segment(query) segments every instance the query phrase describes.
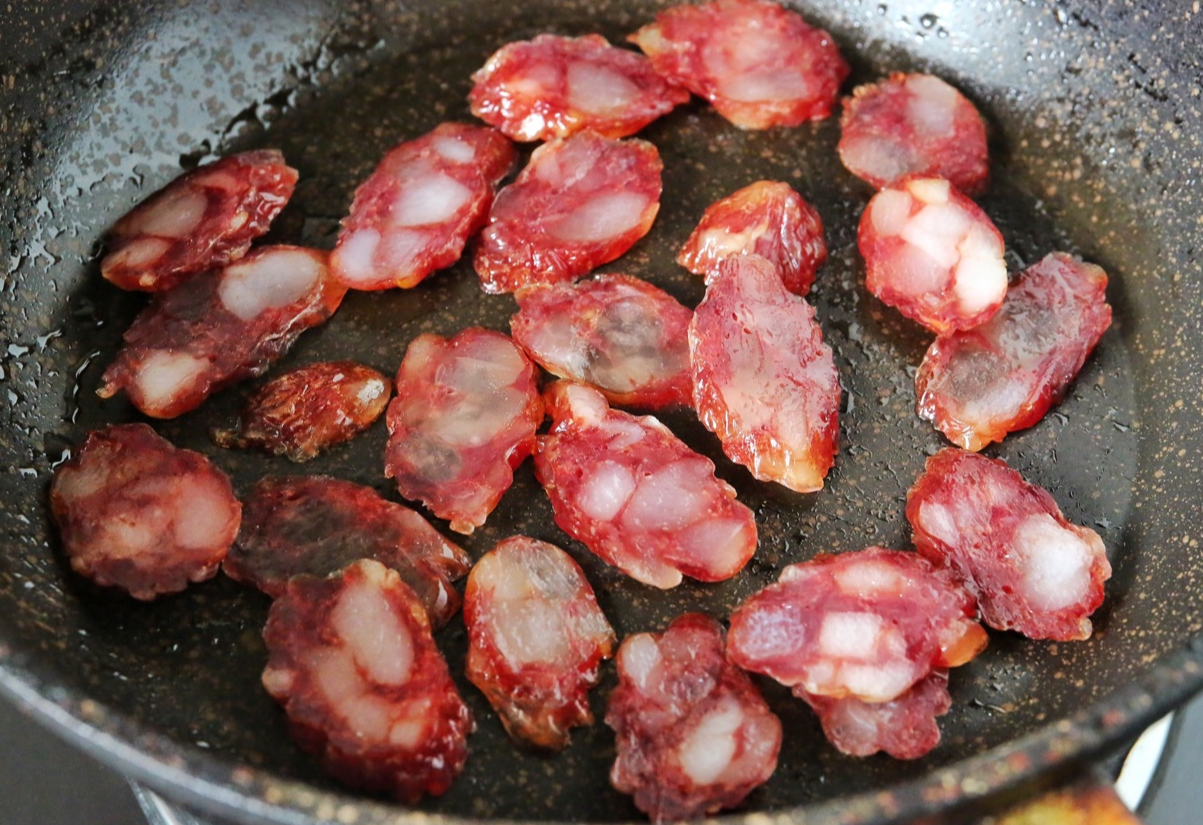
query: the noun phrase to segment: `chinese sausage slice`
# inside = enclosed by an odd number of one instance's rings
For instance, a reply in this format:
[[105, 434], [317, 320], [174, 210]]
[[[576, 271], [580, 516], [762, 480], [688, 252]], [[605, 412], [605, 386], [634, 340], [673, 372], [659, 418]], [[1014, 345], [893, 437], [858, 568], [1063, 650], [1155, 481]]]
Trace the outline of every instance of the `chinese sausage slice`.
[[485, 694], [513, 738], [537, 747], [558, 750], [568, 745], [570, 727], [594, 723], [587, 692], [598, 682], [600, 661], [610, 657], [616, 639], [582, 570], [570, 556], [554, 545], [519, 535], [501, 542], [478, 561], [469, 576], [464, 599], [464, 618], [469, 634], [467, 677]]
[[594, 553], [640, 582], [664, 589], [675, 587], [685, 575], [701, 581], [720, 581], [734, 576], [753, 555], [758, 540], [753, 512], [735, 500], [735, 490], [714, 476], [714, 463], [688, 448], [653, 416], [638, 417], [611, 408], [596, 389], [562, 380], [547, 389], [547, 407], [554, 421], [549, 434], [539, 436], [535, 457], [535, 474], [551, 498], [556, 523]]

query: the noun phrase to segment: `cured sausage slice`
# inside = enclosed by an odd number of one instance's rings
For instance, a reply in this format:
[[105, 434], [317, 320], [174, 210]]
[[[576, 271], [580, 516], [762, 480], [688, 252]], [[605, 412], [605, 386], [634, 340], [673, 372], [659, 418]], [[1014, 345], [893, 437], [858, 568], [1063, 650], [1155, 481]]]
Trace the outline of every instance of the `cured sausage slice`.
[[240, 380], [259, 375], [287, 351], [303, 330], [326, 321], [338, 307], [346, 290], [330, 277], [323, 252], [291, 246], [262, 247], [209, 277], [194, 278], [155, 296], [124, 334], [124, 346], [104, 374], [97, 395], [107, 399], [123, 389], [135, 407], [152, 418], [172, 418], [198, 407], [211, 393]]
[[1105, 301], [1106, 273], [1099, 267], [1063, 253], [1052, 253], [1024, 272], [995, 316], [981, 326], [940, 336], [930, 345], [916, 375], [917, 412], [921, 418], [931, 421], [953, 444], [976, 451], [1011, 432], [1035, 425], [1064, 394], [1111, 321], [1111, 308]]
[[634, 804], [656, 823], [695, 819], [735, 806], [773, 774], [782, 738], [782, 726], [748, 676], [726, 660], [722, 628], [715, 620], [700, 614], [686, 614], [673, 621], [662, 634], [642, 633], [628, 637], [618, 651], [619, 686], [612, 693], [604, 721], [616, 732], [617, 756], [610, 774], [615, 789], [633, 796]]
[[474, 84], [469, 96], [472, 113], [518, 142], [562, 138], [586, 128], [606, 137], [619, 138], [635, 134], [645, 126], [690, 99], [689, 91], [665, 81], [642, 54], [613, 46], [597, 33], [574, 38], [543, 33], [532, 40], [510, 43], [498, 50], [472, 77]]
[[829, 116], [849, 68], [828, 32], [808, 25], [799, 14], [767, 0], [717, 0], [696, 6], [678, 5], [657, 14], [655, 23], [643, 27], [628, 38], [647, 54], [656, 70], [673, 82], [708, 100], [723, 117], [742, 129], [762, 129], [778, 125], [791, 126]]
[[244, 256], [254, 239], [266, 233], [272, 222], [290, 199], [299, 175], [295, 169], [287, 166], [280, 151], [268, 149], [241, 153], [199, 167], [169, 183], [121, 218], [110, 231], [109, 250], [101, 263], [102, 276], [124, 290], [167, 291], [192, 274], [221, 267]]
[[458, 694], [443, 657], [434, 645], [425, 609], [396, 573], [373, 560], [360, 560], [328, 580], [303, 575], [289, 581], [283, 594], [272, 603], [263, 635], [270, 657], [261, 679], [265, 688], [285, 708], [293, 737], [303, 749], [319, 754], [324, 769], [343, 783], [366, 790], [388, 792], [404, 803], [415, 803], [424, 795], [439, 795], [448, 790], [467, 757], [466, 738], [474, 726], [471, 713]]
[[878, 188], [890, 185], [909, 175], [935, 176], [947, 179], [959, 190], [969, 195], [980, 194], [988, 185], [989, 161], [985, 125], [975, 106], [950, 84], [933, 75], [896, 73], [878, 83], [857, 87], [844, 102], [838, 151], [843, 164], [853, 174]]
[[245, 501], [242, 529], [223, 566], [224, 572], [236, 580], [250, 584], [276, 598], [284, 592], [289, 579], [302, 573], [322, 577], [338, 572], [355, 561], [366, 558], [380, 562], [397, 572], [422, 604], [433, 626], [443, 626], [459, 608], [460, 597], [451, 584], [468, 573], [472, 559], [459, 547], [446, 539], [417, 513], [400, 504], [386, 500], [370, 487], [322, 476], [266, 477], [256, 484]]
[[519, 535], [501, 542], [479, 560], [470, 573], [465, 593], [464, 618], [469, 634], [467, 677], [484, 693], [513, 738], [541, 748], [560, 750], [568, 744], [570, 727], [593, 724], [587, 693], [598, 681], [600, 660], [611, 657], [616, 636], [598, 605], [592, 589], [578, 564], [559, 547]]
[[820, 489], [837, 451], [840, 390], [832, 350], [825, 344], [812, 307], [806, 301], [788, 292], [775, 268], [757, 255], [744, 255], [726, 259], [694, 315], [689, 332], [695, 403], [701, 421], [721, 439], [724, 452], [760, 480], [774, 481], [801, 493]]
[[507, 293], [529, 284], [571, 281], [622, 255], [648, 232], [659, 209], [662, 163], [656, 147], [638, 139], [614, 140], [585, 131], [563, 140], [553, 140], [538, 147], [517, 179], [497, 194], [475, 253], [474, 265], [486, 293]]
[[256, 448], [300, 462], [315, 458], [324, 449], [349, 440], [372, 424], [385, 410], [391, 391], [391, 381], [374, 370], [351, 360], [310, 364], [285, 373], [267, 382], [246, 401], [236, 429], [214, 431], [214, 439], [218, 445], [227, 448]]
[[985, 647], [987, 636], [975, 619], [976, 605], [973, 596], [956, 582], [953, 574], [915, 553], [873, 547], [860, 551], [820, 557], [785, 568], [778, 581], [745, 600], [731, 615], [729, 655], [736, 664], [812, 695], [840, 699], [850, 696], [872, 703], [893, 701], [937, 667], [954, 667], [970, 660]]
[[557, 524], [597, 555], [640, 582], [664, 589], [677, 586], [684, 575], [703, 581], [720, 581], [734, 576], [753, 555], [758, 540], [753, 512], [735, 500], [735, 490], [714, 476], [714, 463], [689, 449], [653, 416], [638, 417], [610, 408], [598, 390], [562, 380], [546, 390], [548, 410], [554, 420], [550, 433], [539, 437], [535, 458], [535, 474], [550, 496]]
[[611, 403], [656, 409], [693, 402], [687, 332], [692, 313], [660, 288], [628, 275], [609, 273], [574, 284], [536, 285], [523, 288], [516, 294], [519, 310], [510, 320], [513, 337], [529, 356], [552, 374], [590, 384], [602, 392]]
[[948, 566], [977, 598], [983, 621], [992, 628], [1017, 631], [1032, 638], [1066, 641], [1089, 638], [1093, 628], [1088, 617], [1104, 601], [1104, 582], [1112, 575], [1103, 540], [1092, 529], [1069, 524], [1049, 492], [1028, 482], [1003, 462], [952, 447], [928, 458], [925, 471], [909, 491], [906, 511], [918, 551], [937, 563]]
[[402, 497], [423, 502], [436, 516], [449, 520], [452, 531], [469, 534], [482, 524], [513, 481], [513, 470], [533, 451], [536, 431], [544, 418], [535, 367], [507, 335], [478, 328], [468, 328], [448, 340], [429, 333], [412, 340], [396, 377], [396, 396], [389, 405], [386, 419], [390, 435], [385, 457], [385, 475], [395, 479]]
[[808, 294], [814, 281], [815, 271], [826, 261], [827, 253], [821, 219], [817, 211], [786, 183], [760, 180], [710, 205], [677, 257], [677, 262], [693, 273], [705, 276], [708, 284], [717, 272], [719, 262], [732, 255], [751, 253], [759, 255], [777, 267], [788, 291], [800, 296]]
[[809, 695], [795, 687], [795, 694], [806, 701], [819, 716], [826, 737], [840, 752], [853, 756], [867, 756], [882, 751], [897, 759], [918, 759], [933, 750], [941, 739], [937, 718], [945, 714], [952, 705], [948, 689], [948, 670], [937, 669], [895, 699], [887, 702], [870, 703], [851, 696], [837, 699]]
[[1003, 238], [986, 213], [942, 178], [912, 177], [883, 188], [869, 202], [859, 225], [858, 246], [866, 264], [866, 286], [876, 297], [937, 333], [974, 327], [991, 318], [1002, 304], [1008, 287]]
[[393, 148], [356, 192], [348, 217], [343, 219], [338, 243], [329, 261], [336, 279], [350, 288], [364, 290], [413, 287], [435, 271], [458, 261], [468, 240], [483, 224], [494, 197], [494, 187], [510, 172], [516, 161], [516, 152], [509, 140], [491, 128], [446, 122], [425, 135]]
[[185, 589], [188, 583], [212, 578], [239, 530], [241, 509], [226, 475], [199, 453], [174, 447], [145, 424], [123, 424], [90, 432], [77, 455], [57, 468], [50, 489], [51, 510], [72, 569], [102, 585], [120, 587], [143, 601]]

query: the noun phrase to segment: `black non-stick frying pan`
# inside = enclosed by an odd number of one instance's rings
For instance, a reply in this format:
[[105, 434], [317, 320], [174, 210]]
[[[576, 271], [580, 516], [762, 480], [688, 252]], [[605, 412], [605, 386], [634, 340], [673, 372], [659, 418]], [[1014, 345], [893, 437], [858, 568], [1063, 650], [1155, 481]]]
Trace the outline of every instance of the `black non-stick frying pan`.
[[[289, 740], [282, 714], [259, 686], [267, 599], [222, 577], [145, 605], [69, 574], [48, 519], [46, 492], [51, 472], [90, 427], [139, 417], [122, 399], [102, 403], [93, 395], [101, 372], [144, 299], [104, 284], [95, 261], [106, 227], [132, 204], [191, 165], [246, 147], [277, 146], [301, 172], [300, 186], [269, 239], [329, 247], [353, 190], [388, 148], [447, 119], [466, 120], [469, 76], [500, 44], [544, 32], [601, 33], [618, 43], [667, 0], [391, 0], [387, 2], [138, 2], [24, 2], [0, 13], [0, 135], [3, 141], [0, 396], [0, 689], [105, 761], [182, 801], [247, 822], [627, 821], [642, 817], [606, 783], [613, 738], [604, 725], [577, 732], [568, 751], [550, 758], [516, 749], [475, 688], [460, 683], [479, 720], [466, 770], [447, 796], [420, 804], [419, 814], [341, 789]], [[1043, 422], [989, 450], [1052, 491], [1068, 518], [1101, 532], [1115, 570], [1089, 642], [1054, 645], [994, 633], [987, 653], [952, 675], [953, 702], [938, 750], [918, 762], [845, 758], [824, 742], [814, 716], [778, 686], [762, 685], [787, 729], [780, 768], [737, 815], [794, 824], [906, 820], [1055, 780], [1108, 750], [1203, 685], [1202, 474], [1203, 244], [1203, 23], [1191, 3], [898, 0], [801, 0], [803, 14], [832, 32], [855, 68], [847, 89], [893, 70], [928, 69], [956, 84], [978, 104], [990, 124], [994, 184], [980, 202], [1003, 231], [1015, 271], [1056, 248], [1076, 252], [1107, 268], [1116, 321], [1064, 400]], [[656, 592], [616, 574], [558, 531], [528, 463], [486, 527], [462, 542], [477, 557], [501, 537], [522, 532], [563, 545], [582, 563], [619, 635], [660, 628], [685, 609], [720, 616], [795, 560], [872, 545], [907, 546], [904, 493], [942, 438], [914, 415], [913, 375], [929, 337], [864, 291], [854, 229], [870, 191], [837, 164], [835, 119], [791, 129], [741, 133], [697, 101], [644, 130], [666, 162], [661, 213], [650, 235], [609, 269], [645, 277], [693, 306], [703, 290], [672, 258], [707, 203], [759, 178], [787, 180], [822, 212], [831, 254], [812, 295], [845, 386], [839, 458], [823, 492], [803, 496], [757, 481], [722, 457], [715, 440], [686, 412], [664, 416], [676, 433], [711, 458], [757, 514], [762, 540], [755, 560], [733, 581]], [[414, 335], [479, 325], [506, 330], [513, 299], [484, 295], [463, 261], [414, 290], [351, 294], [330, 324], [305, 334], [284, 364], [351, 357], [392, 373]], [[263, 474], [298, 471], [282, 459], [216, 449], [207, 433], [231, 420], [247, 387], [217, 394], [198, 411], [155, 426], [174, 443], [210, 454], [244, 492]], [[383, 424], [304, 468], [372, 485], [396, 497], [382, 473]], [[462, 671], [465, 631], [454, 621], [438, 638], [455, 672]], [[608, 669], [593, 703], [599, 713], [615, 678]]]

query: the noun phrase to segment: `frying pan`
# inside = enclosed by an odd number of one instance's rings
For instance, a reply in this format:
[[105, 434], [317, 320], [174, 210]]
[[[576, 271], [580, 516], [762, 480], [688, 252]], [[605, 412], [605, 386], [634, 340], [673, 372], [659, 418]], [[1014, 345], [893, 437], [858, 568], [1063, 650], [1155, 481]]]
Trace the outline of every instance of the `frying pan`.
[[[460, 678], [479, 723], [467, 768], [450, 792], [411, 811], [340, 788], [289, 741], [282, 714], [257, 684], [266, 657], [259, 635], [269, 601], [221, 577], [148, 605], [70, 575], [47, 519], [46, 490], [53, 469], [91, 427], [140, 418], [124, 400], [98, 401], [97, 379], [144, 300], [103, 283], [96, 264], [105, 228], [139, 199], [194, 164], [243, 148], [276, 145], [302, 174], [297, 193], [267, 239], [329, 247], [355, 187], [389, 147], [449, 119], [467, 119], [468, 76], [500, 44], [544, 32], [601, 33], [617, 42], [667, 4], [666, 0], [392, 0], [388, 2], [134, 2], [27, 2], [3, 11], [3, 168], [0, 387], [0, 688], [26, 709], [103, 760], [181, 802], [242, 822], [638, 821], [640, 814], [606, 784], [613, 737], [603, 725], [577, 731], [567, 752], [548, 758], [514, 748], [478, 692]], [[1004, 234], [1013, 271], [1056, 249], [1077, 252], [1107, 268], [1116, 321], [1062, 403], [1038, 425], [989, 450], [1053, 493], [1069, 519], [1100, 531], [1115, 569], [1089, 642], [1059, 645], [995, 633], [985, 655], [954, 672], [941, 746], [919, 762], [843, 758], [823, 741], [815, 717], [777, 685], [761, 683], [788, 731], [778, 772], [731, 818], [764, 823], [871, 823], [945, 816], [1061, 782], [1203, 686], [1203, 560], [1200, 556], [1203, 314], [1203, 209], [1196, 195], [1203, 151], [1203, 29], [1198, 11], [1184, 3], [893, 0], [804, 0], [801, 11], [834, 34], [855, 68], [847, 88], [894, 70], [929, 70], [956, 84], [979, 105], [989, 124], [995, 175], [982, 204]], [[518, 531], [563, 545], [582, 563], [619, 635], [661, 628], [678, 613], [696, 608], [720, 616], [795, 560], [877, 544], [905, 547], [904, 493], [942, 438], [914, 415], [913, 375], [929, 336], [866, 294], [854, 227], [870, 192], [835, 162], [836, 119], [789, 129], [741, 133], [696, 101], [645, 130], [666, 161], [662, 210], [651, 235], [608, 269], [646, 277], [691, 306], [701, 299], [701, 282], [674, 265], [673, 255], [708, 203], [758, 178], [789, 181], [822, 212], [831, 256], [812, 295], [845, 388], [839, 458], [823, 492], [803, 496], [757, 481], [722, 457], [716, 441], [687, 413], [665, 415], [666, 424], [717, 465], [757, 514], [762, 543], [750, 567], [730, 582], [656, 591], [623, 578], [558, 531], [527, 463], [486, 527], [461, 542], [475, 555]], [[391, 373], [412, 336], [479, 325], [506, 330], [513, 299], [483, 294], [463, 261], [414, 290], [352, 294], [330, 324], [305, 334], [283, 365], [352, 357]], [[233, 419], [247, 386], [220, 392], [194, 413], [155, 425], [172, 442], [211, 455], [243, 493], [261, 475], [299, 471], [282, 459], [218, 450], [207, 432]], [[382, 476], [383, 425], [299, 470], [360, 481], [395, 496]], [[467, 643], [455, 621], [438, 638], [458, 676]], [[611, 668], [593, 698], [599, 716], [614, 679]]]

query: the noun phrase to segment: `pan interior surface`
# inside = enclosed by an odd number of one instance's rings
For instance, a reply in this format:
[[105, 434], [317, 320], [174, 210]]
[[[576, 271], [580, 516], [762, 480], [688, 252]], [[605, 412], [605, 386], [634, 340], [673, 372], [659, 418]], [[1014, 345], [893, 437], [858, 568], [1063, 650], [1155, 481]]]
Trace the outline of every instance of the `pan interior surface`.
[[[44, 497], [54, 468], [92, 427], [140, 418], [123, 399], [97, 399], [98, 379], [144, 300], [103, 283], [96, 260], [105, 229], [132, 204], [194, 164], [249, 147], [277, 146], [302, 175], [296, 194], [266, 240], [330, 248], [355, 187], [390, 147], [448, 120], [466, 121], [470, 75], [501, 44], [547, 31], [573, 35], [599, 31], [616, 44], [668, 3], [610, 0], [526, 3], [449, 0], [424, 3], [132, 4], [84, 13], [49, 51], [13, 72], [6, 97], [4, 243], [13, 260], [0, 279], [0, 399], [4, 552], [0, 556], [0, 669], [88, 729], [111, 734], [163, 763], [279, 807], [318, 817], [354, 800], [290, 741], [282, 713], [260, 686], [267, 598], [222, 577], [145, 605], [70, 575], [50, 525]], [[1039, 731], [1122, 689], [1203, 629], [1203, 584], [1198, 560], [1201, 330], [1198, 250], [1203, 218], [1189, 191], [1199, 174], [1200, 25], [1176, 10], [1118, 4], [1050, 6], [817, 0], [797, 6], [811, 22], [829, 28], [855, 69], [845, 90], [893, 71], [930, 70], [960, 87], [982, 109], [990, 128], [994, 183], [979, 202], [1002, 230], [1013, 272], [1056, 250], [1075, 252], [1107, 269], [1115, 321], [1065, 399], [1040, 424], [988, 450], [1052, 492], [1069, 520], [1100, 532], [1115, 570], [1089, 642], [1055, 645], [993, 632], [987, 652], [952, 675], [953, 709], [940, 721], [944, 740], [930, 756], [914, 762], [843, 757], [825, 742], [815, 716], [778, 685], [759, 682], [787, 731], [779, 770], [746, 804], [751, 811], [783, 812], [913, 780]], [[844, 386], [839, 457], [823, 491], [803, 496], [757, 480], [731, 463], [690, 412], [662, 416], [677, 435], [711, 459], [757, 515], [761, 539], [756, 559], [734, 580], [661, 592], [627, 580], [558, 530], [528, 462], [485, 527], [457, 540], [476, 558], [504, 537], [520, 533], [555, 542], [581, 562], [619, 636], [662, 628], [682, 611], [702, 610], [720, 618], [792, 562], [873, 545], [907, 547], [904, 494], [943, 438], [914, 414], [913, 376], [931, 336], [866, 293], [855, 228], [871, 191], [836, 161], [837, 117], [792, 129], [740, 132], [695, 99], [640, 134], [657, 145], [665, 163], [662, 208], [650, 236], [605, 269], [640, 276], [694, 307], [703, 285], [673, 260], [707, 204], [757, 179], [785, 180], [818, 208], [831, 254], [811, 295]], [[515, 748], [479, 692], [462, 677], [466, 634], [456, 619], [437, 638], [478, 721], [466, 769], [450, 792], [419, 807], [457, 817], [609, 822], [640, 818], [635, 808], [607, 784], [614, 738], [602, 723], [577, 731], [568, 750], [551, 758]], [[514, 300], [482, 293], [467, 260], [410, 290], [351, 294], [329, 324], [307, 333], [277, 368], [352, 357], [391, 375], [413, 336], [479, 326], [507, 331]], [[319, 473], [368, 484], [397, 499], [382, 471], [384, 425], [306, 465], [214, 447], [208, 432], [233, 420], [252, 383], [217, 394], [195, 412], [154, 425], [169, 441], [210, 455], [244, 494], [264, 474]], [[609, 666], [592, 702], [599, 720], [615, 678]], [[388, 815], [385, 803], [363, 807], [364, 822]]]

